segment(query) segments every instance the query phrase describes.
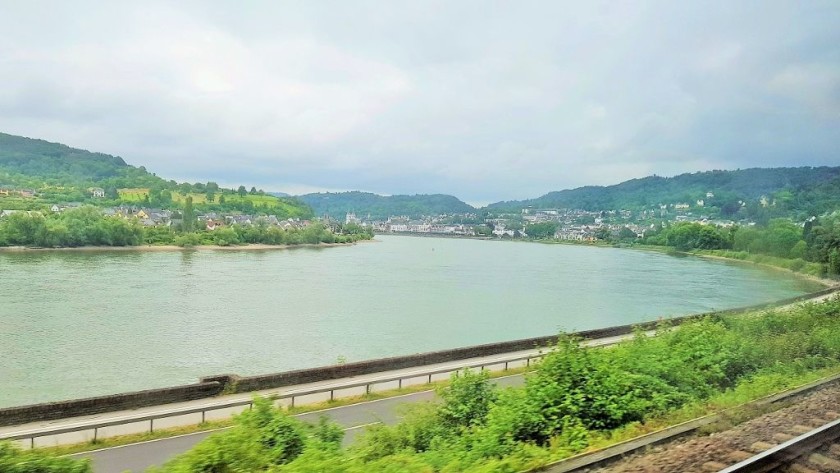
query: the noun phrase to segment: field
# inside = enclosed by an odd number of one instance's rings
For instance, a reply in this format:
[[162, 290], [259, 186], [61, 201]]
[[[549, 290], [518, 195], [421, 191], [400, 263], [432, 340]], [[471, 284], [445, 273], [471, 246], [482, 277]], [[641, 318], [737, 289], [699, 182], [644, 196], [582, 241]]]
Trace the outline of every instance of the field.
[[[237, 194], [224, 194], [226, 203], [234, 204], [244, 201], [251, 201], [255, 206], [268, 207], [283, 207], [286, 205], [276, 197], [268, 195], [250, 195], [240, 196]], [[119, 195], [121, 200], [128, 202], [142, 202], [149, 194], [149, 188], [127, 188], [118, 190]], [[205, 193], [192, 193], [188, 194], [172, 193], [172, 201], [177, 204], [183, 204], [188, 196], [192, 196], [193, 204], [203, 204], [208, 202]], [[222, 194], [216, 193], [213, 203], [218, 203]]]

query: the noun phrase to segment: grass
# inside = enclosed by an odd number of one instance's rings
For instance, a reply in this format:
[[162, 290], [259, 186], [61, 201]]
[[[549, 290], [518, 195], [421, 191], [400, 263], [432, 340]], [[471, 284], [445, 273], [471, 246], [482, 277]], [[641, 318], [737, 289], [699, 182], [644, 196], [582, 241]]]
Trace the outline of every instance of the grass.
[[[284, 209], [293, 208], [275, 196], [267, 195], [255, 195], [249, 194], [242, 196], [235, 194], [224, 194], [226, 203], [237, 203], [246, 201], [250, 201], [255, 206], [270, 208], [280, 208]], [[142, 202], [149, 194], [149, 188], [127, 188], [118, 190], [120, 199], [127, 202]], [[191, 196], [195, 205], [208, 203], [207, 197], [205, 193], [190, 193], [185, 195], [177, 192], [171, 192], [172, 202], [176, 204], [183, 204], [188, 196]], [[216, 193], [214, 198], [213, 203], [218, 203], [222, 193]]]

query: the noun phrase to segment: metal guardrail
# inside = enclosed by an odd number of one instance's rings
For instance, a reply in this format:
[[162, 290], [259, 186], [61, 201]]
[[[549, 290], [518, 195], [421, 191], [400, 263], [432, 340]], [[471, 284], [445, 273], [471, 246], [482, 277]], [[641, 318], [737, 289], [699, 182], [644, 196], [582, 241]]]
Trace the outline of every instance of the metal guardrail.
[[[41, 428], [7, 434], [0, 434], [0, 440], [30, 440], [30, 448], [34, 448], [36, 438], [92, 430], [94, 442], [98, 439], [99, 429], [121, 425], [149, 422], [149, 433], [154, 432], [154, 420], [200, 413], [204, 424], [208, 412], [245, 406], [253, 407], [253, 399], [193, 407], [178, 408], [157, 413], [124, 416], [106, 421], [81, 422], [74, 425]], [[504, 370], [508, 370], [510, 363], [525, 361], [526, 366], [530, 366], [532, 360], [544, 357], [545, 353], [536, 353], [523, 356], [486, 360], [479, 362], [460, 366], [406, 373], [400, 375], [369, 379], [364, 381], [346, 383], [330, 386], [272, 394], [265, 396], [275, 401], [286, 399], [290, 400], [290, 408], [295, 406], [295, 398], [329, 392], [331, 401], [335, 399], [335, 392], [365, 386], [365, 393], [370, 394], [375, 385], [397, 381], [400, 390], [405, 380], [427, 377], [426, 384], [431, 384], [433, 376], [437, 374], [452, 373], [465, 369], [479, 368], [483, 370], [487, 367], [504, 365]]]
[[771, 471], [793, 462], [798, 458], [811, 452], [826, 444], [834, 442], [840, 439], [840, 420], [836, 420], [811, 431], [725, 469], [718, 473], [763, 473]]

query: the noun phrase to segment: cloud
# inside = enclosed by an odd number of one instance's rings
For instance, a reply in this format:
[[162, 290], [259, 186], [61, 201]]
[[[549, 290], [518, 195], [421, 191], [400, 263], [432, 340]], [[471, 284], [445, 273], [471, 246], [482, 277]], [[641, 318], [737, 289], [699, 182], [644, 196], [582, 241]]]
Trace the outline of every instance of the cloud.
[[521, 2], [516, 4], [477, 2], [252, 2], [245, 6], [219, 2], [145, 2], [80, 2], [67, 3], [9, 2], [0, 21], [0, 130], [120, 155], [165, 177], [253, 185], [269, 190], [364, 189], [384, 193], [444, 192], [475, 202], [537, 196], [548, 191], [588, 184], [608, 184], [653, 173], [664, 175], [715, 168], [837, 164], [840, 121], [840, 9], [833, 2], [579, 2]]

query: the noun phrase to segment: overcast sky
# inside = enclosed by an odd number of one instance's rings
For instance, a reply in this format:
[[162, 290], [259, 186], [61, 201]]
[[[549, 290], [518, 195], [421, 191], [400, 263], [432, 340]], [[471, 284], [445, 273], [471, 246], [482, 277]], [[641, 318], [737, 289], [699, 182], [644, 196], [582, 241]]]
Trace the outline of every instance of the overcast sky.
[[630, 178], [714, 169], [806, 165], [840, 165], [840, 1], [672, 1], [655, 2], [479, 1], [222, 1], [53, 2], [0, 0], [0, 130], [116, 155], [169, 179], [249, 186], [294, 193], [357, 189], [386, 194], [450, 193], [472, 203], [535, 197], [550, 191], [590, 184], [613, 184]]

